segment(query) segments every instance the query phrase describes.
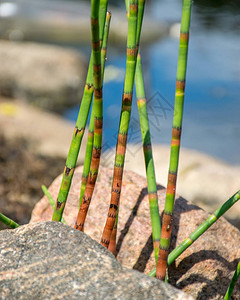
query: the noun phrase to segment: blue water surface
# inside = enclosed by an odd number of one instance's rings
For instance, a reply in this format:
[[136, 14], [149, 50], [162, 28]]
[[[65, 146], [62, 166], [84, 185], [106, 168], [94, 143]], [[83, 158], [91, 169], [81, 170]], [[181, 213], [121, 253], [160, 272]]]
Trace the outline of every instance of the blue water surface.
[[[229, 1], [218, 7], [213, 1], [207, 2], [196, 1], [193, 5], [192, 24], [190, 38], [184, 113], [182, 137], [182, 146], [201, 151], [234, 164], [240, 164], [240, 123], [239, 119], [240, 103], [240, 62], [239, 58], [240, 48], [240, 9], [235, 7], [238, 1]], [[171, 134], [178, 53], [178, 38], [169, 35], [149, 46], [142, 47], [141, 51], [143, 63], [144, 76], [150, 121], [152, 142], [170, 144]], [[118, 130], [125, 63], [125, 53], [121, 50], [109, 48], [106, 73], [109, 66], [117, 69], [120, 75], [104, 84], [104, 139], [103, 146], [105, 150], [110, 147], [115, 146]], [[146, 8], [146, 13], [151, 14], [155, 18], [167, 22], [169, 26], [180, 21], [181, 15], [181, 1], [173, 0], [151, 1], [148, 8]], [[132, 114], [128, 142], [136, 144], [141, 144], [141, 138], [135, 94], [134, 95]], [[78, 107], [66, 111], [65, 117], [72, 120], [76, 120]]]

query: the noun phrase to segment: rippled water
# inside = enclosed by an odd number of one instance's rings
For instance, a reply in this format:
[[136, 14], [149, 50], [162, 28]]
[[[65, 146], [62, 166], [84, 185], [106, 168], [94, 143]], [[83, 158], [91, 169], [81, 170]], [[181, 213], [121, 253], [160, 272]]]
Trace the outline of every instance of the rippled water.
[[[239, 58], [240, 42], [240, 1], [194, 1], [193, 8], [189, 52], [182, 140], [182, 146], [202, 151], [235, 164], [240, 164], [240, 123], [239, 119], [240, 101], [239, 97], [240, 91], [240, 62]], [[162, 40], [141, 49], [148, 102], [149, 113], [151, 118], [151, 129], [153, 143], [170, 143], [174, 98], [176, 72], [177, 68], [178, 42], [177, 38], [167, 36]], [[104, 86], [104, 148], [115, 145], [120, 112], [125, 62], [125, 55], [114, 49], [109, 49], [106, 75], [108, 79]], [[163, 0], [147, 2], [146, 13], [151, 14], [156, 18], [170, 24], [180, 22], [182, 1], [172, 0]], [[141, 139], [135, 97], [134, 102], [130, 127], [129, 143], [140, 143]], [[66, 117], [76, 120], [77, 108], [66, 112]]]

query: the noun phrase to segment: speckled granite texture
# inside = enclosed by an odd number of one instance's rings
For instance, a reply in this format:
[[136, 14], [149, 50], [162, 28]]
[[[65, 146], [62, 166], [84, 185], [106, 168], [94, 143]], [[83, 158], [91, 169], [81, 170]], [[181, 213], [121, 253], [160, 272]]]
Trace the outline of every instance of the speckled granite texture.
[[151, 278], [139, 272], [125, 268], [119, 263], [109, 251], [100, 245], [85, 234], [60, 223], [54, 222], [42, 222], [23, 226], [15, 230], [5, 230], [0, 232], [0, 260], [1, 264], [0, 277], [0, 299], [97, 299], [180, 299], [193, 299], [182, 292], [153, 278]]

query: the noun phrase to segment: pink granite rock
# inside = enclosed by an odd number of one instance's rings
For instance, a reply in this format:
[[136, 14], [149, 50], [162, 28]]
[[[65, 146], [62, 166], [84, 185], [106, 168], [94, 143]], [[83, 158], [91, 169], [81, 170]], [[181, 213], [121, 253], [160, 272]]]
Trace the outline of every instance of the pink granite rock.
[[[240, 257], [240, 232], [223, 218], [216, 223], [186, 251], [181, 255], [169, 269], [169, 283], [190, 294], [197, 299], [221, 299], [225, 293]], [[128, 171], [124, 173], [121, 197], [117, 243], [117, 258], [124, 266], [147, 273], [154, 268], [154, 260], [151, 235], [151, 228], [147, 193], [146, 180], [133, 172]], [[101, 233], [105, 223], [110, 197], [113, 170], [101, 167], [97, 183], [85, 225], [85, 232], [95, 240], [100, 241]], [[180, 197], [177, 197], [174, 215], [174, 224], [171, 244], [172, 248], [178, 245], [208, 217], [208, 213]], [[64, 213], [64, 218], [70, 226], [74, 226], [78, 210], [78, 202], [81, 179], [81, 168], [77, 168], [75, 173]], [[32, 213], [31, 222], [46, 220], [51, 220], [53, 210], [49, 204], [47, 198], [43, 197], [37, 204]], [[61, 181], [61, 175], [54, 180], [49, 188], [50, 194], [56, 199]], [[162, 186], [158, 185], [158, 193], [161, 213], [164, 205], [165, 190]], [[240, 299], [240, 284], [235, 289], [233, 299]]]

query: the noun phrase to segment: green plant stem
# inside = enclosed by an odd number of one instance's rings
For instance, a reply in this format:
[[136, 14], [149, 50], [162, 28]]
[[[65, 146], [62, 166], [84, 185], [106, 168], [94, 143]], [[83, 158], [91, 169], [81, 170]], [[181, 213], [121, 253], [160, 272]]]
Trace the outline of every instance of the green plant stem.
[[[49, 202], [53, 209], [54, 209], [55, 205], [55, 202], [50, 193], [45, 185], [42, 185], [41, 187], [43, 192], [47, 198]], [[62, 216], [61, 222], [65, 224], [67, 224], [67, 223], [63, 217]]]
[[132, 101], [133, 86], [134, 82], [136, 62], [136, 46], [138, 5], [138, 0], [130, 0], [129, 3], [128, 31], [127, 44], [127, 57], [125, 79], [124, 84], [124, 88], [122, 100], [122, 105], [119, 128], [115, 160], [112, 188], [110, 204], [106, 223], [105, 225], [100, 243], [108, 248], [118, 209], [121, 191], [122, 179], [125, 157], [129, 124], [130, 120]]
[[[82, 200], [85, 190], [89, 173], [90, 169], [93, 145], [94, 133], [94, 109], [93, 107], [91, 115], [89, 128], [88, 132], [88, 136], [86, 149], [82, 177], [80, 193], [79, 206], [80, 209], [82, 201]], [[111, 17], [111, 13], [107, 12], [106, 20], [105, 25], [101, 50], [101, 56], [102, 76], [102, 84], [103, 82], [104, 72], [106, 59], [109, 30]]]
[[[61, 221], [62, 216], [67, 199], [73, 176], [81, 144], [84, 133], [89, 112], [92, 100], [93, 90], [93, 54], [91, 54], [86, 82], [83, 95], [79, 112], [71, 143], [64, 170], [61, 184], [57, 200], [55, 204], [54, 211], [52, 219], [54, 221]], [[108, 1], [104, 0], [101, 0], [100, 7], [100, 14], [101, 18], [100, 23], [101, 23], [100, 30], [100, 34], [103, 34], [104, 23], [105, 21]]]
[[89, 127], [88, 131], [88, 135], [86, 149], [84, 161], [84, 164], [82, 176], [80, 193], [79, 204], [79, 208], [80, 208], [87, 183], [88, 175], [89, 175], [90, 167], [91, 162], [93, 145], [94, 133], [94, 111], [92, 108], [92, 110]]
[[94, 110], [94, 131], [93, 146], [90, 170], [88, 177], [87, 184], [85, 190], [80, 208], [78, 214], [75, 226], [76, 229], [83, 231], [85, 221], [88, 210], [90, 204], [98, 173], [100, 161], [102, 142], [103, 111], [102, 90], [101, 57], [101, 50], [99, 36], [99, 0], [91, 0], [91, 28], [92, 42], [93, 64], [93, 71], [94, 93], [94, 101], [93, 106]]
[[240, 261], [237, 266], [236, 270], [233, 276], [227, 291], [225, 295], [224, 300], [229, 300], [231, 296], [235, 286], [237, 282], [238, 278], [240, 274]]
[[18, 224], [9, 218], [4, 215], [0, 213], [0, 221], [6, 225], [14, 229], [15, 228], [19, 227], [19, 224]]
[[[159, 212], [156, 183], [154, 165], [152, 154], [151, 140], [150, 135], [145, 95], [144, 85], [142, 72], [141, 61], [140, 53], [138, 53], [135, 77], [136, 90], [138, 102], [138, 106], [139, 112], [144, 154], [148, 185], [148, 189], [150, 208], [150, 212], [152, 224], [153, 240], [155, 255], [156, 263], [158, 256], [160, 239], [161, 231], [161, 226]], [[144, 9], [145, 1], [138, 1], [138, 13], [137, 36], [137, 42], [139, 43], [140, 37], [140, 31], [142, 24]], [[115, 255], [118, 215], [118, 211], [116, 219], [111, 236], [110, 243], [108, 249]], [[126, 6], [127, 16], [130, 15], [128, 11], [129, 7], [128, 0], [125, 1]], [[137, 51], [139, 47], [139, 44], [136, 45]]]
[[138, 53], [137, 60], [135, 79], [137, 102], [139, 112], [139, 116], [141, 131], [143, 145], [143, 149], [145, 162], [145, 166], [147, 179], [148, 193], [150, 208], [150, 212], [152, 228], [152, 233], [155, 256], [156, 263], [157, 263], [159, 248], [161, 233], [161, 224], [160, 220], [159, 211], [157, 191], [157, 187], [155, 175], [154, 161], [153, 160], [152, 149], [150, 131], [147, 111], [147, 107], [144, 86], [142, 70], [140, 53]]
[[187, 64], [187, 60], [188, 46], [190, 22], [192, 0], [183, 0], [183, 5], [180, 38], [179, 52], [177, 74], [176, 88], [174, 112], [172, 134], [171, 147], [170, 162], [166, 195], [165, 207], [163, 216], [159, 255], [157, 265], [156, 277], [161, 280], [165, 279], [167, 264], [167, 259], [169, 250], [172, 227], [172, 218], [174, 207], [175, 196], [179, 156], [181, 132], [182, 125], [185, 83]]
[[[167, 261], [168, 266], [172, 264], [181, 254], [199, 238], [206, 230], [210, 227], [227, 211], [240, 199], [240, 190], [236, 193], [230, 198], [218, 209], [203, 222], [195, 231], [191, 233], [189, 237], [187, 238], [177, 247], [169, 254]], [[154, 277], [155, 277], [156, 273], [156, 268], [147, 275]]]

